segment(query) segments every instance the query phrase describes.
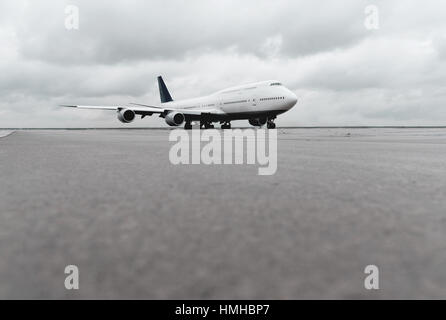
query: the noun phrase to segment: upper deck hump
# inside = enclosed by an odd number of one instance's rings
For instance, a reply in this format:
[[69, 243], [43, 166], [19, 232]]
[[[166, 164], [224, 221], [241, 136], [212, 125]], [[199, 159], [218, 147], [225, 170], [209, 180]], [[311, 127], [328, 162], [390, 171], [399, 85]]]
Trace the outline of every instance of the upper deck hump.
[[252, 89], [260, 87], [265, 87], [270, 85], [273, 83], [279, 83], [279, 81], [275, 80], [266, 80], [268, 81], [264, 81], [246, 84], [227, 88], [223, 89], [219, 91], [215, 92], [215, 94], [222, 94], [234, 92], [241, 90], [245, 90]]

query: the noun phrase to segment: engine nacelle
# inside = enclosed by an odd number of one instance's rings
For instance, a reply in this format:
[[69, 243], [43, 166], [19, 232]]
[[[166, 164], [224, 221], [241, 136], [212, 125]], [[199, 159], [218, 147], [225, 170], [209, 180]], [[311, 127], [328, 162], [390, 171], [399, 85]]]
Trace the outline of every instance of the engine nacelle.
[[135, 113], [133, 110], [129, 109], [122, 109], [118, 111], [117, 117], [120, 121], [124, 123], [128, 123], [132, 122], [135, 118]]
[[179, 126], [185, 121], [185, 117], [183, 113], [177, 112], [170, 112], [165, 116], [165, 120], [168, 125], [171, 126]]
[[263, 117], [259, 118], [255, 118], [249, 119], [249, 123], [253, 126], [261, 126], [266, 124], [267, 120], [267, 118], [266, 117]]

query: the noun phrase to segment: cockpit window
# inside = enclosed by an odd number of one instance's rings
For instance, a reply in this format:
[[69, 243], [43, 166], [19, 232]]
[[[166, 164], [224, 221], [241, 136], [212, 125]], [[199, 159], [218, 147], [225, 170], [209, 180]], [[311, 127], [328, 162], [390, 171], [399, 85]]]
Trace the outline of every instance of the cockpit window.
[[275, 83], [271, 83], [270, 86], [281, 86], [282, 84], [278, 82], [273, 82]]

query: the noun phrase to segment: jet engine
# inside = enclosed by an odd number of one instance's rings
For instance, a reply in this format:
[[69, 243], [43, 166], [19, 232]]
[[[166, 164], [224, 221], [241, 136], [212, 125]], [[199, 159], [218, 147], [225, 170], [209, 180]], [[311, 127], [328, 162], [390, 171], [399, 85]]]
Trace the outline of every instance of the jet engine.
[[122, 109], [117, 112], [117, 117], [121, 122], [125, 123], [129, 123], [132, 122], [135, 118], [135, 113], [133, 110], [129, 109]]
[[249, 119], [249, 123], [253, 126], [261, 126], [266, 124], [267, 120], [267, 118], [266, 117], [263, 117], [259, 118], [255, 118]]
[[175, 112], [171, 112], [166, 115], [165, 118], [166, 123], [170, 126], [178, 126], [182, 124], [185, 120], [185, 117], [183, 113], [177, 112], [173, 111]]

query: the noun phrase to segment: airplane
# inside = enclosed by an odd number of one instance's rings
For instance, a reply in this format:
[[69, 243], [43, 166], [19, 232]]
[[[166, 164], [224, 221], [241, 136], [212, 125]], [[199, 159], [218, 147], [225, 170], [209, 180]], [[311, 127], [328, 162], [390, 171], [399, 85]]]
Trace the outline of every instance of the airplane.
[[180, 126], [184, 123], [184, 129], [192, 129], [192, 122], [200, 121], [200, 128], [214, 128], [213, 122], [219, 122], [222, 129], [231, 129], [231, 120], [238, 120], [247, 119], [251, 125], [261, 127], [266, 124], [268, 129], [273, 129], [277, 126], [273, 123], [277, 116], [291, 109], [297, 102], [297, 96], [279, 82], [274, 80], [252, 83], [224, 89], [206, 96], [190, 99], [174, 101], [166, 86], [162, 77], [158, 76], [158, 83], [161, 105], [149, 105], [137, 103], [130, 103], [130, 105], [105, 106], [61, 105], [65, 107], [84, 109], [113, 110], [117, 112], [117, 118], [124, 123], [131, 123], [139, 114], [142, 118], [155, 114], [164, 119], [169, 126]]

